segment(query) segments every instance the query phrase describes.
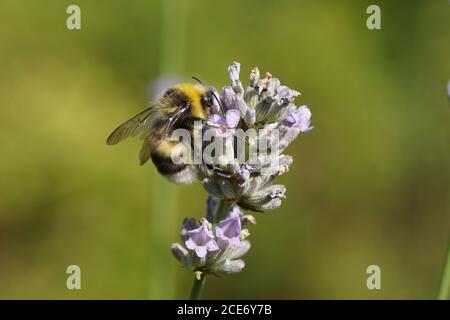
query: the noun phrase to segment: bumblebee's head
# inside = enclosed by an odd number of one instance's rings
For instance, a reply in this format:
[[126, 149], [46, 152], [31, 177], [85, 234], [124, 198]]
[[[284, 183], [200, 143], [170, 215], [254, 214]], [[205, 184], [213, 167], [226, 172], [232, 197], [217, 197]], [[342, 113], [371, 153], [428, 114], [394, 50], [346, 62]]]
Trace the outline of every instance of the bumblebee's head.
[[166, 91], [165, 95], [170, 102], [170, 105], [176, 108], [182, 108], [189, 107], [186, 111], [186, 116], [194, 119], [205, 120], [211, 112], [214, 101], [213, 93], [205, 86], [201, 84], [180, 83], [171, 88]]

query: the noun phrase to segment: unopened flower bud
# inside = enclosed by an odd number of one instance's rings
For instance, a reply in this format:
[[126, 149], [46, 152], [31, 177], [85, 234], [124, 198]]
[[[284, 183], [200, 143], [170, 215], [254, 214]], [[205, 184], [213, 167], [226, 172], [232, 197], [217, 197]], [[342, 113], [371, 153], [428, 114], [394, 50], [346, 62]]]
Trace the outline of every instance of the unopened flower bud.
[[256, 87], [257, 84], [260, 78], [260, 73], [258, 68], [256, 67], [255, 67], [251, 70], [250, 77], [250, 83], [249, 83], [251, 87]]
[[239, 237], [241, 240], [245, 240], [246, 238], [250, 236], [250, 231], [249, 233], [248, 229], [245, 229], [241, 230]]
[[254, 225], [256, 224], [256, 220], [254, 216], [252, 215], [244, 215], [242, 218], [242, 225]]

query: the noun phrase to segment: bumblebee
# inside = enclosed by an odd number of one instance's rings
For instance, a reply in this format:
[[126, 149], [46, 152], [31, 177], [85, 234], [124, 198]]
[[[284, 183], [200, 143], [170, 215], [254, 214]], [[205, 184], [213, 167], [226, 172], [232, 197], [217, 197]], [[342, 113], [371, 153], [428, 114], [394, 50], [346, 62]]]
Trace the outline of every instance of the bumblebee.
[[133, 137], [139, 135], [143, 142], [139, 155], [141, 165], [145, 164], [150, 158], [156, 167], [158, 172], [170, 180], [177, 183], [188, 184], [196, 180], [198, 171], [195, 165], [171, 160], [184, 153], [186, 147], [181, 141], [175, 141], [170, 138], [173, 131], [177, 129], [187, 129], [193, 136], [194, 121], [205, 121], [211, 112], [214, 102], [217, 98], [209, 88], [202, 84], [180, 83], [164, 91], [155, 104], [118, 126], [109, 136], [107, 140], [107, 145], [114, 145], [131, 136]]

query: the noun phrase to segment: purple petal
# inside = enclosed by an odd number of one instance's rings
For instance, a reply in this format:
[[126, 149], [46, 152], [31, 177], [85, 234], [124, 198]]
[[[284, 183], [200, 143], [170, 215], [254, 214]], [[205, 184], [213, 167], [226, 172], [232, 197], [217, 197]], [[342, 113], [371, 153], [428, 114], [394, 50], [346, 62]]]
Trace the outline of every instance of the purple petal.
[[237, 237], [233, 238], [230, 238], [229, 241], [230, 244], [235, 246], [239, 246], [241, 242], [239, 238]]
[[208, 229], [208, 228], [205, 222], [199, 228], [192, 230], [188, 232], [189, 235], [191, 240], [198, 246], [202, 246], [206, 245], [206, 243], [212, 239], [213, 239], [213, 235], [212, 234]]
[[243, 241], [241, 241], [239, 245], [234, 247], [232, 251], [229, 256], [230, 259], [236, 259], [241, 257], [246, 254], [249, 250], [251, 246], [249, 241], [245, 240]]
[[195, 249], [195, 251], [196, 255], [200, 258], [204, 258], [206, 256], [207, 250], [206, 246], [197, 246]]
[[206, 233], [202, 231], [200, 231], [194, 230], [190, 232], [190, 238], [197, 246], [201, 245], [205, 245], [209, 240], [209, 239]]
[[236, 205], [235, 207], [234, 205], [229, 215], [231, 217], [239, 216], [237, 217], [239, 217], [244, 214], [243, 213], [239, 207], [239, 206]]
[[239, 122], [240, 118], [240, 112], [237, 110], [233, 109], [227, 111], [225, 116], [226, 118], [226, 123], [227, 127], [232, 128], [236, 128]]
[[283, 124], [289, 127], [291, 127], [298, 124], [299, 120], [299, 109], [295, 109], [284, 119]]
[[229, 245], [229, 240], [225, 240], [220, 238], [218, 238], [217, 243], [220, 249], [223, 250], [227, 249]]
[[189, 239], [185, 241], [185, 244], [188, 249], [193, 250], [196, 248], [196, 245], [190, 237]]
[[216, 229], [216, 236], [224, 240], [229, 240], [233, 238], [238, 238], [240, 234], [241, 230], [241, 224], [239, 214], [235, 215], [234, 214], [233, 217], [228, 218], [219, 222], [219, 224]]
[[299, 128], [301, 132], [306, 132], [312, 129], [312, 127], [310, 127], [310, 123], [311, 113], [307, 106], [302, 106], [297, 109], [294, 110], [284, 119], [283, 124], [288, 127], [295, 127]]
[[224, 234], [223, 229], [218, 226], [215, 231], [216, 232], [216, 236], [220, 238], [224, 238]]
[[283, 124], [286, 126], [291, 127], [297, 123], [298, 122], [297, 117], [297, 110], [296, 110], [291, 113], [284, 119]]
[[211, 241], [207, 243], [207, 250], [210, 251], [214, 251], [219, 250], [219, 248], [217, 244], [214, 240], [211, 240]]
[[219, 126], [226, 125], [226, 121], [225, 120], [221, 115], [217, 114], [214, 114], [210, 116], [207, 121], [207, 124], [211, 126]]
[[311, 111], [305, 106], [301, 106], [298, 110], [298, 125], [299, 127], [302, 132], [306, 132], [312, 129], [310, 126]]

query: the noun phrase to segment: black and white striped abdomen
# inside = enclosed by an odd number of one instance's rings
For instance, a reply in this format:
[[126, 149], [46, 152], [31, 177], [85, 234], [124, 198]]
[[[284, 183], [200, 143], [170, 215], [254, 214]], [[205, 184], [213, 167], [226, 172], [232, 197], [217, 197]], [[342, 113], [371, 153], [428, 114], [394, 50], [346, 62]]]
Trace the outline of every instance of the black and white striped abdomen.
[[164, 141], [151, 153], [151, 158], [159, 173], [173, 182], [183, 184], [189, 184], [194, 182], [197, 178], [197, 168], [195, 165], [187, 163], [183, 163], [182, 156], [187, 154], [185, 147], [181, 142], [168, 141]]

